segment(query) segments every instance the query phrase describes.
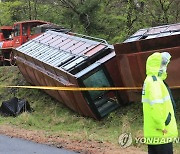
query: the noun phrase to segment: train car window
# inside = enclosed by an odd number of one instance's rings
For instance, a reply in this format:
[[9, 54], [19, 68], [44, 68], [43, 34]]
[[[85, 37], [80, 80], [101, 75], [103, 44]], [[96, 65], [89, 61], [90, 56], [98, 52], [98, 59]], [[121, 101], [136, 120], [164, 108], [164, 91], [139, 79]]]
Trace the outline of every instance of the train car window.
[[11, 39], [11, 34], [12, 30], [3, 30], [2, 32], [5, 39]]
[[26, 36], [27, 35], [28, 25], [24, 25], [23, 23], [22, 30], [23, 36]]
[[[85, 87], [110, 87], [110, 84], [103, 70], [101, 69], [90, 76], [83, 80], [83, 85], [84, 83]], [[88, 91], [89, 94], [92, 100], [94, 100], [100, 96], [104, 95], [106, 91]]]
[[20, 34], [20, 24], [17, 24], [14, 28], [14, 36], [19, 36]]
[[38, 31], [36, 25], [32, 25], [30, 28], [31, 35], [40, 34], [41, 32], [40, 33], [39, 28]]
[[32, 24], [30, 27], [30, 31], [31, 35], [40, 34], [42, 33], [42, 30], [41, 25], [44, 23], [35, 23], [37, 24]]

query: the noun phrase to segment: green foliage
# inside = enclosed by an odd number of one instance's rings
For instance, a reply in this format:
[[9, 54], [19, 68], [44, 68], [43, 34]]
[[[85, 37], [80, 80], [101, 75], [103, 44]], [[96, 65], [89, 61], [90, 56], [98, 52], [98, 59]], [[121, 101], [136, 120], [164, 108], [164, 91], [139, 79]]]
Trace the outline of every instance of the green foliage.
[[12, 15], [14, 11], [17, 6], [18, 4], [19, 6], [19, 4], [15, 2], [16, 3], [12, 2], [8, 2], [4, 3], [0, 3], [0, 12], [1, 16], [0, 21], [0, 25], [11, 25], [13, 22], [12, 17], [14, 16]]
[[80, 33], [104, 39], [111, 43], [116, 43], [124, 41], [127, 37], [131, 35], [141, 28], [156, 26], [164, 24], [175, 23], [180, 22], [180, 17], [179, 12], [180, 4], [179, 0], [118, 0], [65, 0], [51, 0], [53, 1], [45, 0], [12, 0], [14, 1], [0, 2], [0, 10], [1, 16], [0, 21], [0, 25], [13, 25], [11, 24], [17, 21], [24, 20], [36, 19], [48, 21], [58, 24], [70, 29], [74, 32]]
[[62, 18], [61, 18], [64, 23], [65, 20], [65, 24], [69, 27], [74, 31], [81, 33], [91, 34], [95, 32], [98, 28], [99, 30], [99, 25], [97, 21], [98, 16], [97, 15], [99, 8], [100, 10], [100, 5], [101, 4], [97, 3], [101, 1], [93, 0], [86, 0], [82, 2], [80, 1], [75, 2], [70, 5], [66, 4], [66, 7], [62, 8], [63, 9], [62, 14]]
[[61, 20], [61, 16], [62, 16], [60, 11], [56, 11], [58, 10], [54, 7], [50, 6], [47, 4], [43, 4], [39, 5], [39, 6], [37, 10], [37, 19], [47, 21], [54, 23], [56, 23], [62, 25]]

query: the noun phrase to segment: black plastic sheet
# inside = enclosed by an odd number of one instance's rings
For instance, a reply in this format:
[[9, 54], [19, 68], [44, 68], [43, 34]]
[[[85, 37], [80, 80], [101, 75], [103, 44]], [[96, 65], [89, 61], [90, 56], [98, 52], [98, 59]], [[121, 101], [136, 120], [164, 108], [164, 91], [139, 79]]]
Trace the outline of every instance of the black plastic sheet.
[[3, 101], [1, 106], [0, 108], [0, 112], [2, 115], [9, 116], [16, 116], [23, 112], [31, 112], [32, 110], [29, 103], [24, 99], [18, 99], [17, 97], [13, 97], [13, 98], [7, 101]]

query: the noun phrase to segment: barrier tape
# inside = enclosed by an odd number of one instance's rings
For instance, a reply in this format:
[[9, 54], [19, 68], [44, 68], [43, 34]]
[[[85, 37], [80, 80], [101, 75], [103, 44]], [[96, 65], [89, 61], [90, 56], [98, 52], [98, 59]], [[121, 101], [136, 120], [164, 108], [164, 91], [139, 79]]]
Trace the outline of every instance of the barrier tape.
[[[0, 88], [19, 88], [34, 89], [49, 90], [54, 90], [69, 91], [107, 91], [112, 90], [110, 91], [117, 90], [140, 90], [143, 88], [141, 87], [88, 87], [84, 88], [78, 87], [62, 87], [46, 86], [4, 86], [0, 85]], [[173, 86], [169, 88], [173, 89], [179, 89], [180, 87], [180, 86]]]

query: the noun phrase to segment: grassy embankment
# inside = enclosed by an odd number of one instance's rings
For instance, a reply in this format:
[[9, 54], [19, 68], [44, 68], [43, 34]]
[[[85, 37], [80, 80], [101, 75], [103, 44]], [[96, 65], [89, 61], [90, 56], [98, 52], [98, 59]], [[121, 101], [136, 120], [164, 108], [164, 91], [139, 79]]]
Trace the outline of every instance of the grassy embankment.
[[[15, 92], [15, 95], [20, 98], [25, 98], [28, 100], [35, 111], [31, 113], [24, 113], [15, 118], [11, 117], [0, 117], [0, 125], [14, 125], [20, 128], [24, 128], [30, 130], [43, 130], [51, 134], [58, 134], [63, 137], [63, 135], [68, 135], [70, 139], [81, 140], [88, 140], [104, 142], [110, 142], [118, 145], [118, 139], [119, 135], [125, 132], [131, 132], [133, 137], [138, 137], [143, 135], [143, 131], [142, 127], [143, 123], [142, 116], [142, 103], [135, 103], [129, 106], [124, 107], [119, 109], [112, 113], [107, 117], [100, 121], [96, 121], [90, 118], [85, 118], [80, 116], [55, 100], [41, 90], [24, 89], [0, 88], [0, 105], [3, 100], [6, 100], [13, 97], [13, 92]], [[17, 67], [0, 67], [0, 81], [1, 85], [29, 85], [24, 79]], [[180, 125], [180, 100], [177, 104], [177, 121]], [[144, 150], [146, 150], [146, 146], [139, 144], [137, 145], [134, 140], [133, 145], [140, 147]], [[176, 143], [175, 147], [176, 151], [180, 151], [180, 145]]]

